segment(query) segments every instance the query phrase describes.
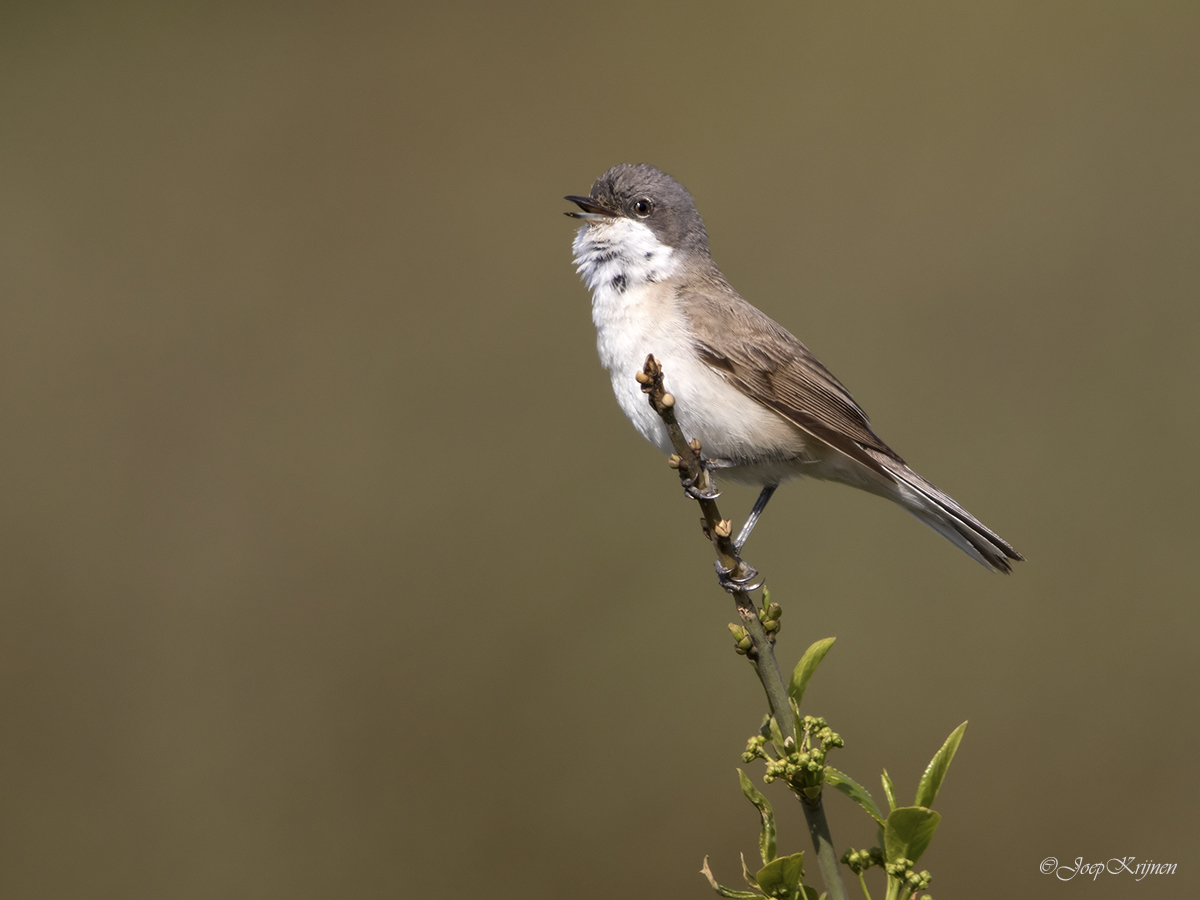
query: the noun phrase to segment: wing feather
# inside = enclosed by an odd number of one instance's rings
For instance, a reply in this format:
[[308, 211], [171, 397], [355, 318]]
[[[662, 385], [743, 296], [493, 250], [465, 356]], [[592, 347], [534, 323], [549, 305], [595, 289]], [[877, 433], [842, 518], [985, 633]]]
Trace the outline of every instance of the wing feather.
[[[874, 433], [866, 415], [847, 390], [791, 333], [741, 298], [723, 279], [700, 290], [680, 292], [680, 300], [696, 337], [696, 350], [707, 365], [722, 373], [728, 382], [750, 397], [781, 415], [799, 428], [891, 480], [895, 476], [868, 452], [868, 448], [902, 464], [903, 460]], [[715, 323], [726, 323], [719, 333], [714, 332]]]

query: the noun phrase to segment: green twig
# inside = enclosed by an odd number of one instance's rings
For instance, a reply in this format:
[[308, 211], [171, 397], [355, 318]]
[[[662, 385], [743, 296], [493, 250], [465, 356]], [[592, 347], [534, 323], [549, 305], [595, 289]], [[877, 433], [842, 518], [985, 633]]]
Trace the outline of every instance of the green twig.
[[827, 821], [823, 808], [822, 796], [818, 795], [816, 799], [811, 801], [803, 797], [800, 798], [812, 841], [817, 854], [817, 862], [831, 900], [847, 900], [845, 888], [842, 882], [837, 855], [834, 850]]
[[[773, 640], [765, 631], [750, 593], [750, 584], [758, 572], [741, 559], [732, 540], [732, 522], [721, 517], [715, 498], [714, 483], [708, 470], [701, 462], [701, 443], [697, 440], [687, 441], [676, 419], [674, 397], [665, 390], [662, 365], [650, 354], [637, 378], [655, 411], [663, 421], [675, 451], [669, 463], [678, 470], [684, 483], [695, 488], [697, 494], [710, 494], [714, 496], [695, 496], [704, 516], [704, 531], [716, 550], [719, 565], [727, 574], [731, 585], [743, 584], [747, 587], [727, 586], [734, 599], [738, 614], [753, 645], [746, 655], [754, 665], [783, 738], [797, 739], [795, 720], [787, 689], [773, 651]], [[830, 900], [848, 900], [833, 847], [821, 799], [819, 795], [814, 801], [801, 800], [823, 878]]]

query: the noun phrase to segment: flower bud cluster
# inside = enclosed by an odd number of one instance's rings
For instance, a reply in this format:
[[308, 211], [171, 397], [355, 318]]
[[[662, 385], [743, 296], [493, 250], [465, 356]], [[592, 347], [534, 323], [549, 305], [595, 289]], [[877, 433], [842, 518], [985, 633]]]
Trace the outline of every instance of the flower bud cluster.
[[834, 748], [844, 748], [844, 740], [828, 726], [826, 720], [822, 717], [815, 717], [805, 715], [800, 722], [800, 729], [811, 740], [820, 741], [826, 750]]
[[784, 779], [793, 789], [798, 790], [808, 787], [818, 786], [824, 781], [825, 751], [819, 747], [804, 751], [796, 750], [776, 760], [768, 761], [763, 781], [770, 783], [776, 779]]
[[873, 866], [883, 866], [885, 862], [883, 851], [878, 847], [873, 847], [868, 850], [847, 850], [840, 861], [849, 867], [855, 875], [860, 875], [865, 871]]
[[782, 610], [779, 604], [773, 602], [769, 602], [769, 597], [764, 598], [763, 607], [757, 611], [758, 617], [762, 623], [765, 632], [774, 640], [774, 636], [780, 631], [780, 621], [782, 614]]
[[735, 642], [735, 650], [740, 655], [747, 655], [752, 648], [753, 644], [752, 639], [744, 627], [730, 623], [728, 627], [732, 635]]
[[889, 875], [903, 879], [907, 871], [911, 871], [912, 861], [905, 858], [901, 858], [893, 863], [886, 863], [885, 869]]
[[909, 896], [918, 891], [927, 889], [932, 880], [932, 876], [927, 869], [918, 873], [912, 869], [913, 861], [902, 858], [893, 863], [885, 864], [885, 869], [889, 875], [903, 882], [908, 886], [904, 889], [904, 895]]
[[747, 764], [756, 759], [770, 760], [764, 750], [764, 746], [769, 738], [760, 734], [752, 737], [748, 740], [746, 750], [742, 755], [742, 761]]
[[814, 799], [819, 796], [825, 777], [826, 758], [829, 750], [844, 747], [844, 740], [829, 728], [825, 720], [821, 717], [805, 716], [800, 722], [802, 740], [798, 746], [790, 739], [785, 743], [786, 753], [777, 759], [767, 761], [764, 779], [768, 784], [776, 779], [784, 779], [792, 790], [809, 799]]

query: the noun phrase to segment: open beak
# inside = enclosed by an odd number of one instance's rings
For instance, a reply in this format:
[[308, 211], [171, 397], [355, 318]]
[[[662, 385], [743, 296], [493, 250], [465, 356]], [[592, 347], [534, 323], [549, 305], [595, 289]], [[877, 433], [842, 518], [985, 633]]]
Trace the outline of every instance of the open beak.
[[582, 212], [569, 211], [564, 214], [574, 218], [582, 219], [590, 223], [596, 223], [617, 217], [618, 213], [599, 204], [590, 197], [569, 195], [563, 198], [579, 206]]

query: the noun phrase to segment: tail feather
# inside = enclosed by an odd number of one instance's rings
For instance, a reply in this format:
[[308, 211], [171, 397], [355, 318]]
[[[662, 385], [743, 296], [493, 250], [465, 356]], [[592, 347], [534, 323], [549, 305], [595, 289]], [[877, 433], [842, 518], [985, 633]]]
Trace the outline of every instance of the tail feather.
[[949, 540], [981, 564], [993, 570], [1007, 573], [1011, 572], [1011, 562], [1025, 559], [1011, 545], [985, 526], [948, 495], [901, 463], [886, 459], [880, 453], [878, 457], [901, 488], [898, 499], [903, 507], [921, 521]]

